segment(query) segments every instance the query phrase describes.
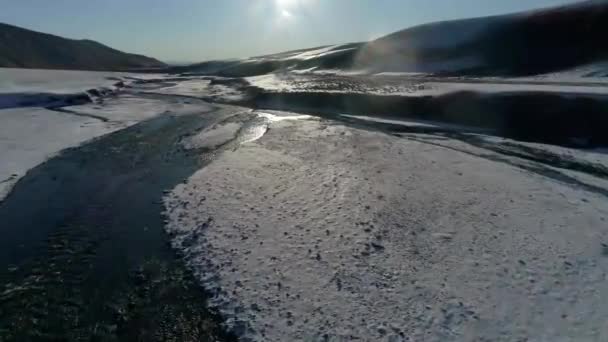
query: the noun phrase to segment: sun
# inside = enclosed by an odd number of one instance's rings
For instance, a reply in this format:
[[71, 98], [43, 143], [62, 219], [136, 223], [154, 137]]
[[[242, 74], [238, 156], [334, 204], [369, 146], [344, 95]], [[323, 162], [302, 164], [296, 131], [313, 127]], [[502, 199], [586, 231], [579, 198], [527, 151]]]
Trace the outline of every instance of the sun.
[[311, 12], [313, 7], [317, 0], [275, 0], [271, 3], [274, 3], [274, 10], [276, 14], [278, 22], [294, 22], [302, 19], [303, 14]]
[[289, 19], [293, 17], [294, 17], [294, 11], [295, 11], [298, 4], [298, 0], [275, 0], [276, 6], [277, 12], [278, 10], [278, 15], [283, 19]]

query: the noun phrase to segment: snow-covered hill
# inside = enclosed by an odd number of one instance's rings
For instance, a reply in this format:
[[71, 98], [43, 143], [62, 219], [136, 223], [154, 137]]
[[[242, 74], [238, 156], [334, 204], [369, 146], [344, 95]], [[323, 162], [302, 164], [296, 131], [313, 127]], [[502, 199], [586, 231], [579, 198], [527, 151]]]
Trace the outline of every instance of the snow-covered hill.
[[431, 23], [402, 30], [370, 42], [328, 46], [287, 52], [238, 60], [207, 62], [173, 69], [177, 72], [188, 72], [234, 76], [253, 76], [279, 71], [313, 71], [328, 70], [346, 72], [378, 73], [383, 72], [407, 72], [456, 75], [521, 76], [549, 73], [604, 61], [608, 58], [608, 49], [604, 43], [605, 34], [608, 30], [608, 1], [588, 1], [572, 5], [505, 15]]

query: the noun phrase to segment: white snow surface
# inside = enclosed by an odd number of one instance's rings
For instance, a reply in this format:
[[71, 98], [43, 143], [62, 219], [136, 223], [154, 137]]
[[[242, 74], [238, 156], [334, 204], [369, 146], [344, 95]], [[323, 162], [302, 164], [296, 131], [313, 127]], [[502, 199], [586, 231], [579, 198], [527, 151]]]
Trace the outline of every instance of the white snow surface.
[[584, 162], [599, 165], [608, 168], [608, 150], [600, 148], [592, 149], [578, 149], [561, 146], [539, 143], [520, 141], [507, 138], [488, 135], [478, 135], [483, 139], [489, 142], [497, 144], [510, 144], [518, 146], [522, 146], [536, 149], [552, 153], [562, 158]]
[[281, 111], [259, 111], [256, 112], [258, 116], [266, 119], [270, 122], [277, 122], [289, 120], [300, 120], [313, 119], [312, 115], [293, 114]]
[[64, 149], [77, 146], [92, 139], [127, 127], [158, 115], [169, 113], [179, 115], [201, 113], [211, 110], [212, 106], [201, 103], [193, 103], [189, 104], [179, 99], [167, 100], [135, 97], [127, 94], [107, 99], [101, 104], [90, 104], [78, 106], [65, 107], [70, 113], [58, 112], [40, 108], [21, 108], [0, 110], [0, 202], [8, 195], [18, 180], [25, 175], [27, 171], [59, 153]]
[[[59, 112], [36, 107], [0, 109], [0, 202], [6, 197], [17, 182], [27, 171], [67, 148], [76, 146], [93, 138], [127, 127], [140, 121], [168, 111], [178, 111], [186, 109], [176, 103], [151, 99], [142, 99], [126, 95], [107, 99], [101, 103], [92, 103], [80, 106], [64, 107], [69, 112]], [[36, 94], [51, 94], [64, 95], [81, 94], [90, 89], [112, 88], [116, 82], [123, 81], [129, 82], [130, 74], [123, 73], [53, 70], [19, 69], [0, 68], [0, 106], [12, 107], [25, 97], [34, 101]], [[52, 103], [45, 100], [43, 95], [39, 105], [47, 105]]]
[[345, 48], [344, 45], [330, 45], [326, 46], [302, 51], [288, 51], [286, 52], [268, 55], [252, 57], [241, 60], [244, 62], [275, 61], [305, 60], [307, 60], [322, 57], [338, 53], [349, 51], [357, 49], [353, 47], [349, 47]]
[[126, 93], [119, 96], [105, 99], [102, 104], [97, 104], [93, 103], [79, 106], [70, 106], [64, 108], [83, 114], [90, 114], [105, 118], [110, 122], [121, 124], [124, 129], [134, 123], [160, 115], [168, 113], [180, 115], [184, 115], [207, 112], [214, 107], [201, 101], [175, 98], [153, 98]]
[[194, 78], [172, 83], [174, 82], [168, 82], [169, 84], [160, 88], [156, 87], [152, 87], [151, 89], [141, 88], [137, 89], [141, 92], [184, 96], [199, 98], [211, 98], [220, 99], [224, 101], [235, 101], [242, 100], [245, 96], [243, 92], [233, 87], [221, 84], [215, 84], [211, 85], [209, 80], [200, 78]]
[[173, 95], [181, 95], [186, 96], [199, 97], [207, 93], [209, 86], [210, 81], [206, 80], [198, 79], [194, 79], [190, 80], [186, 80], [178, 82], [169, 82], [170, 84], [166, 86], [156, 89], [156, 88], [148, 90], [144, 89], [141, 91], [145, 92], [158, 93]]
[[124, 77], [131, 75], [127, 73], [107, 72], [79, 71], [55, 70], [25, 69], [5, 68], [0, 68], [0, 93], [45, 93], [70, 94], [83, 92], [89, 89], [104, 87], [110, 87]]
[[96, 119], [83, 117], [36, 108], [20, 109], [0, 110], [0, 202], [6, 197], [14, 185], [29, 169], [34, 167], [66, 148], [78, 145], [94, 137], [102, 135], [118, 129]]
[[351, 115], [349, 114], [340, 114], [344, 117], [373, 122], [384, 123], [403, 126], [414, 127], [423, 127], [442, 128], [448, 130], [463, 132], [486, 132], [489, 130], [481, 128], [462, 125], [441, 122], [437, 121], [416, 119], [396, 119], [378, 116]]
[[227, 143], [235, 138], [242, 125], [235, 123], [225, 123], [223, 124], [217, 124], [209, 128], [204, 130], [198, 134], [188, 138], [183, 143], [187, 149], [210, 148], [214, 148]]
[[[81, 103], [99, 99], [92, 94], [86, 92], [90, 90], [96, 90], [107, 95], [113, 93], [124, 85], [130, 85], [138, 79], [157, 79], [166, 77], [166, 75], [156, 74], [135, 74], [111, 72], [78, 71], [56, 70], [22, 69], [0, 68], [0, 109], [24, 107], [61, 107], [69, 103], [74, 103], [69, 101], [78, 98]], [[82, 102], [81, 96], [85, 96]], [[123, 83], [118, 85], [119, 81]]]
[[215, 295], [211, 301], [228, 319], [227, 324], [245, 340], [262, 341], [467, 341], [471, 340], [598, 341], [608, 334], [606, 302], [608, 262], [601, 242], [608, 240], [608, 202], [605, 196], [581, 190], [506, 163], [492, 161], [485, 150], [477, 155], [460, 148], [460, 143], [443, 137], [439, 146], [419, 139], [395, 137], [378, 132], [359, 130], [324, 121], [275, 121], [263, 138], [224, 152], [165, 198], [168, 220], [167, 230], [203, 284]]
[[316, 58], [323, 57], [335, 54], [354, 50], [355, 48], [340, 48], [339, 44], [334, 46], [330, 46], [322, 49], [308, 51], [297, 55], [286, 58], [286, 60], [292, 59], [303, 60], [308, 60]]
[[[338, 73], [336, 78], [322, 76], [313, 71], [313, 74], [283, 73], [275, 73], [245, 78], [250, 84], [265, 90], [275, 92], [345, 93], [406, 96], [438, 96], [454, 92], [465, 91], [490, 94], [524, 92], [536, 92], [557, 93], [567, 95], [580, 95], [603, 96], [608, 95], [608, 84], [593, 84], [585, 83], [593, 81], [574, 77], [570, 81], [565, 75], [563, 79], [501, 78], [451, 78], [425, 77], [421, 75], [405, 73], [379, 74], [372, 76], [362, 76], [347, 75]], [[388, 82], [378, 81], [378, 77], [382, 77]]]
[[410, 95], [416, 96], [419, 94], [426, 95], [436, 91], [432, 89], [425, 89], [426, 86], [423, 81], [404, 78], [400, 84], [390, 83], [384, 84], [377, 82], [358, 82], [355, 78], [352, 81], [345, 77], [357, 76], [353, 75], [339, 74], [343, 78], [338, 80], [334, 79], [329, 76], [325, 80], [321, 74], [315, 72], [315, 75], [304, 75], [296, 73], [288, 73], [284, 74], [274, 73], [245, 78], [252, 85], [271, 92], [299, 92], [322, 93], [330, 93], [349, 94], [347, 93], [382, 95], [401, 95], [405, 96]]

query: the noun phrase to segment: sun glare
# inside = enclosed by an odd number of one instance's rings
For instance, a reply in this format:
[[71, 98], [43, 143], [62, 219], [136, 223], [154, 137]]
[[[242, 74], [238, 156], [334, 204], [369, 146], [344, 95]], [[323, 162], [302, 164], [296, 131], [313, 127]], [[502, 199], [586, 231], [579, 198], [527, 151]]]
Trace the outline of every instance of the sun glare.
[[312, 12], [314, 6], [317, 2], [317, 0], [273, 0], [270, 2], [265, 2], [272, 4], [274, 8], [273, 10], [275, 17], [275, 24], [284, 27], [294, 25], [304, 19], [308, 13]]
[[279, 15], [283, 18], [288, 18], [295, 17], [298, 13], [302, 6], [304, 2], [303, 0], [275, 0], [275, 5]]

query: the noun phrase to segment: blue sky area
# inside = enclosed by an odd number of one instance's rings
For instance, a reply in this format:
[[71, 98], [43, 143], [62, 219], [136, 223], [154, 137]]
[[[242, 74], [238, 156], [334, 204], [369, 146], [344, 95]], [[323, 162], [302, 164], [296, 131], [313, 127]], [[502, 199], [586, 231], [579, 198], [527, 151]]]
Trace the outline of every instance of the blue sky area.
[[77, 39], [86, 38], [95, 40], [121, 50], [144, 54], [171, 62], [191, 62], [222, 58], [243, 57], [321, 45], [369, 40], [408, 27], [434, 21], [500, 14], [536, 8], [572, 3], [577, 0], [106, 0], [94, 1], [72, 0], [1, 0], [0, 22]]

